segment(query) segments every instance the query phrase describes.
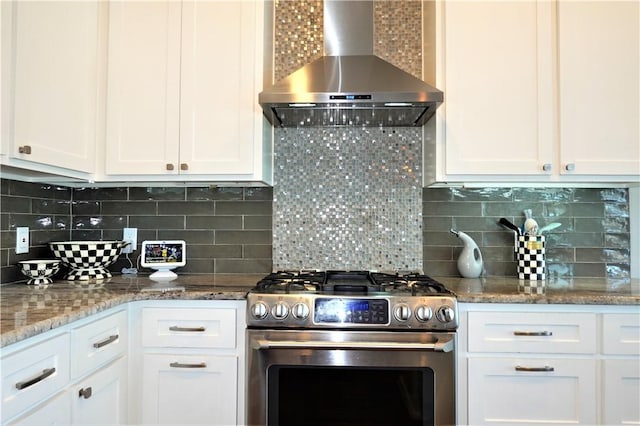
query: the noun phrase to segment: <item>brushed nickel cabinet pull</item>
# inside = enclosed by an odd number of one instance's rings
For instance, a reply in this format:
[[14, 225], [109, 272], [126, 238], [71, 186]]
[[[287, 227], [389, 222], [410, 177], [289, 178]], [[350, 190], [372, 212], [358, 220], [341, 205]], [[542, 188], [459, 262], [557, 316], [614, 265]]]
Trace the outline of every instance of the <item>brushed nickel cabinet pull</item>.
[[548, 172], [552, 170], [552, 165], [549, 163], [545, 163], [542, 168], [544, 170], [542, 171]]
[[552, 372], [554, 371], [554, 367], [549, 366], [539, 367], [531, 367], [519, 366], [515, 366], [515, 371], [524, 372]]
[[119, 335], [111, 335], [106, 339], [100, 342], [95, 343], [94, 342], [93, 347], [97, 349], [107, 345], [115, 341], [119, 338]]
[[21, 154], [31, 154], [31, 146], [27, 145], [22, 146], [18, 147], [18, 152]]
[[185, 171], [187, 171], [189, 168], [187, 163], [181, 163], [180, 166], [180, 170]]
[[166, 170], [169, 171], [173, 171], [174, 169], [174, 165], [171, 163], [167, 163], [166, 166]]
[[79, 390], [79, 397], [84, 397], [82, 398], [87, 399], [91, 397], [92, 395], [92, 389], [91, 387], [87, 387]]
[[45, 379], [55, 373], [56, 368], [50, 368], [42, 371], [42, 373], [35, 377], [31, 379], [24, 381], [15, 383], [15, 387], [19, 390], [22, 390], [31, 386]]
[[566, 163], [565, 169], [566, 171], [573, 172], [575, 169], [575, 164], [573, 163], [568, 163], [567, 165]]
[[170, 367], [175, 368], [206, 368], [206, 363], [204, 362], [192, 364], [181, 363], [177, 362], [172, 362], [171, 364], [170, 362]]
[[203, 332], [207, 329], [203, 326], [197, 327], [186, 327], [174, 326], [170, 326], [169, 329], [170, 331], [189, 332]]
[[512, 333], [516, 336], [552, 336], [552, 332], [550, 331], [515, 331]]

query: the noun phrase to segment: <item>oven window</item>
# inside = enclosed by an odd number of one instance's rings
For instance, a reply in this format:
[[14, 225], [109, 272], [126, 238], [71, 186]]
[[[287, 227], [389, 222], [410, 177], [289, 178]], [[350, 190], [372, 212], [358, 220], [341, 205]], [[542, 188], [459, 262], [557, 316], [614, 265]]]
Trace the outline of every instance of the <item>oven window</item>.
[[434, 425], [434, 372], [429, 368], [410, 368], [308, 367], [279, 365], [268, 368], [268, 426], [304, 425], [309, 426], [323, 425], [376, 426], [388, 425], [419, 426]]

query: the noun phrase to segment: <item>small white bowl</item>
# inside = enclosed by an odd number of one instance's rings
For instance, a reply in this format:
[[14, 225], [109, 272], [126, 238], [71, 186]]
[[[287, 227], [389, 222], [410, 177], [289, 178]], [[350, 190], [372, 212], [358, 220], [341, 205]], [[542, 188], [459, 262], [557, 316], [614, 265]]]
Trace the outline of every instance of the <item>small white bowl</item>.
[[59, 271], [61, 264], [59, 260], [46, 259], [48, 260], [30, 260], [18, 262], [22, 274], [29, 278], [27, 284], [34, 285], [49, 284], [53, 282], [50, 277]]

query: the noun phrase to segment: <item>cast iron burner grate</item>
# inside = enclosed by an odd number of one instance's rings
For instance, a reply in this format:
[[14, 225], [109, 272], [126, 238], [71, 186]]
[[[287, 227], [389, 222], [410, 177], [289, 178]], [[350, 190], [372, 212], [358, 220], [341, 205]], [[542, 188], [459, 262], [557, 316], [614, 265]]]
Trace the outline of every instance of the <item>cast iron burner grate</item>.
[[385, 273], [361, 271], [278, 271], [268, 275], [259, 281], [253, 291], [270, 293], [274, 292], [291, 293], [303, 292], [328, 293], [371, 293], [375, 292], [396, 293], [410, 293], [414, 296], [419, 295], [423, 296], [440, 294], [453, 295], [443, 284], [426, 275], [415, 273]]

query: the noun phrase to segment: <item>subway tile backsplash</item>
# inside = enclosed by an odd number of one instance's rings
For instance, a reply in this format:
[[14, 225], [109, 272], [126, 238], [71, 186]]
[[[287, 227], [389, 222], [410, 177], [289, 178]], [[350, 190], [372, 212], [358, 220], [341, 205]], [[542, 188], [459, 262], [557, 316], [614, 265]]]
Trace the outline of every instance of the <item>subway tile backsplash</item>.
[[[138, 227], [138, 250], [142, 240], [159, 239], [183, 239], [187, 241], [188, 264], [180, 271], [187, 273], [269, 273], [272, 267], [272, 188], [256, 188], [162, 187], [70, 188], [1, 179], [1, 236], [0, 261], [2, 284], [23, 280], [15, 265], [20, 260], [53, 257], [46, 243], [57, 240], [103, 240], [121, 239], [123, 227]], [[29, 226], [31, 239], [30, 253], [17, 255], [13, 249], [15, 245], [15, 228], [19, 226]], [[114, 273], [129, 265], [127, 258], [121, 254], [119, 261], [110, 268]], [[129, 257], [135, 265], [139, 251]]]
[[562, 223], [560, 227], [546, 234], [547, 276], [551, 278], [574, 276], [625, 278], [630, 277], [630, 240], [628, 190], [623, 188], [593, 189], [583, 188], [499, 188], [464, 189], [455, 188], [433, 188], [423, 190], [423, 225], [424, 267], [426, 272], [435, 275], [457, 275], [456, 260], [462, 247], [457, 238], [449, 233], [450, 227], [469, 233], [479, 246], [483, 256], [488, 275], [501, 276], [515, 276], [516, 266], [513, 260], [513, 233], [496, 224], [501, 216], [520, 226], [524, 220], [523, 209], [530, 209], [541, 227], [552, 222]]
[[[278, 189], [264, 188], [207, 188], [197, 187], [72, 189], [53, 185], [29, 183], [0, 179], [0, 269], [2, 284], [23, 280], [15, 265], [18, 260], [52, 257], [47, 245], [49, 241], [72, 239], [121, 239], [123, 226], [139, 227], [138, 240], [180, 238], [188, 241], [189, 262], [184, 271], [191, 273], [225, 272], [232, 273], [267, 273], [274, 267], [272, 242], [286, 239], [272, 224], [272, 199], [278, 196]], [[418, 191], [416, 200], [421, 204], [421, 247], [424, 272], [437, 276], [457, 276], [456, 260], [461, 248], [460, 241], [448, 232], [451, 227], [468, 233], [480, 246], [489, 276], [515, 276], [511, 234], [496, 223], [501, 216], [518, 223], [523, 221], [522, 209], [530, 208], [541, 225], [559, 221], [563, 226], [547, 234], [547, 264], [550, 278], [575, 276], [629, 278], [630, 241], [628, 190], [621, 188], [592, 189], [588, 188], [486, 188], [472, 189], [450, 188], [425, 188]], [[15, 255], [15, 228], [19, 226], [30, 226], [31, 253]], [[330, 198], [335, 194], [330, 186], [322, 191], [309, 189], [312, 196]], [[129, 264], [124, 257], [112, 269], [116, 272]]]

